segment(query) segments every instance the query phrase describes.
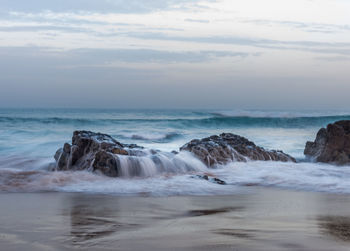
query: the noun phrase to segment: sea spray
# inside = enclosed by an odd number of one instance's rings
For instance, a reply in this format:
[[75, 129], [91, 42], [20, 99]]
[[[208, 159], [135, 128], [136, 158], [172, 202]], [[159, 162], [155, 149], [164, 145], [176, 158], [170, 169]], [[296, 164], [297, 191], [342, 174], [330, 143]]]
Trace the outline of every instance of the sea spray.
[[[124, 110], [102, 109], [1, 109], [0, 114], [0, 191], [25, 192], [53, 191], [99, 193], [108, 193], [122, 195], [145, 193], [152, 195], [203, 194], [229, 194], [247, 186], [268, 186], [292, 189], [318, 191], [336, 193], [350, 193], [350, 168], [303, 162], [305, 158], [303, 153], [306, 141], [314, 140], [317, 131], [329, 123], [343, 119], [350, 119], [349, 112], [336, 112], [332, 111], [312, 112], [299, 111], [286, 113], [275, 111], [245, 111], [233, 112], [170, 110]], [[139, 176], [126, 175], [119, 178], [111, 178], [87, 171], [51, 172], [49, 163], [54, 163], [53, 153], [66, 142], [70, 141], [72, 131], [83, 129], [107, 133], [124, 142], [142, 145], [147, 149], [160, 149], [163, 164], [155, 169], [149, 158], [141, 165], [145, 171]], [[299, 163], [263, 162], [234, 163], [225, 165], [219, 165], [214, 169], [203, 168], [202, 163], [191, 156], [173, 155], [171, 152], [193, 139], [206, 137], [224, 132], [231, 132], [248, 138], [266, 149], [280, 149], [298, 159]], [[207, 172], [227, 182], [227, 186], [222, 186], [200, 179], [190, 178], [196, 175], [205, 175]], [[171, 133], [179, 135], [166, 138]], [[174, 172], [175, 169], [184, 171]], [[162, 166], [170, 167], [166, 170]], [[182, 165], [188, 166], [182, 169]], [[142, 137], [131, 137], [137, 135]], [[180, 157], [181, 161], [175, 159]]]

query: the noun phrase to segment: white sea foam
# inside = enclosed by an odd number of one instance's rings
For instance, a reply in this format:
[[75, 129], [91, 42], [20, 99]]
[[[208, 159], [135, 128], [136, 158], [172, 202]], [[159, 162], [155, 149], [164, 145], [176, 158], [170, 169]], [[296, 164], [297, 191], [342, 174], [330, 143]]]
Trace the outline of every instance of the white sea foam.
[[169, 141], [175, 138], [180, 136], [180, 134], [175, 132], [172, 132], [168, 133], [144, 133], [132, 134], [128, 134], [127, 137], [128, 137], [135, 140], [141, 140], [158, 141], [164, 141], [169, 140]]
[[[210, 112], [172, 111], [133, 111], [59, 110], [0, 110], [0, 191], [55, 191], [124, 194], [125, 195], [143, 193], [154, 195], [198, 194], [225, 194], [235, 192], [238, 188], [252, 185], [261, 186], [269, 186], [292, 189], [342, 193], [350, 193], [350, 167], [341, 167], [311, 163], [292, 163], [258, 162], [234, 163], [215, 169], [208, 169], [198, 160], [183, 153], [175, 156], [169, 153], [173, 150], [178, 150], [180, 146], [195, 138], [201, 138], [224, 132], [234, 133], [245, 137], [266, 149], [279, 149], [303, 161], [303, 151], [306, 141], [313, 140], [319, 128], [340, 119], [350, 119], [346, 117], [333, 117], [341, 115], [349, 115], [349, 112], [334, 111], [322, 112], [312, 111], [308, 112], [300, 111], [285, 112], [271, 111], [246, 111], [242, 110]], [[147, 156], [140, 159], [141, 177], [131, 177], [127, 164], [123, 165], [124, 178], [110, 178], [87, 172], [49, 172], [49, 162], [54, 162], [53, 155], [65, 142], [71, 142], [72, 132], [78, 130], [88, 130], [110, 134], [123, 143], [135, 143], [150, 149], [158, 149], [164, 151], [158, 155], [161, 166]], [[225, 186], [211, 183], [205, 180], [190, 178], [196, 174], [202, 174], [208, 172], [229, 183]], [[127, 162], [131, 160], [126, 157], [122, 160]]]
[[[121, 178], [112, 178], [85, 171], [71, 172], [33, 171], [0, 170], [0, 191], [15, 192], [28, 192], [51, 191], [113, 194], [118, 195], [137, 195], [144, 194], [152, 196], [185, 195], [206, 195], [229, 194], [235, 193], [244, 187], [251, 186], [273, 187], [296, 190], [314, 191], [334, 193], [350, 193], [350, 167], [341, 167], [324, 164], [308, 163], [292, 163], [254, 161], [233, 163], [213, 169], [206, 168], [193, 157], [186, 156], [187, 163], [197, 167], [191, 171], [178, 169], [178, 172], [159, 173], [149, 165], [148, 172], [143, 177]], [[195, 178], [197, 174], [208, 174], [225, 181], [228, 185], [220, 185], [203, 179]]]
[[[164, 195], [200, 195], [229, 194], [236, 193], [241, 187], [250, 186], [256, 186], [275, 187], [296, 190], [314, 191], [336, 193], [350, 193], [350, 168], [338, 167], [324, 164], [304, 163], [297, 164], [293, 163], [267, 162], [249, 162], [245, 163], [233, 163], [215, 170], [211, 169], [205, 171], [227, 182], [227, 185], [221, 185], [198, 179], [194, 179], [192, 174], [164, 176], [156, 176], [148, 178], [120, 179], [107, 178], [103, 180], [99, 179], [92, 182], [84, 180], [80, 182], [63, 186], [57, 188], [59, 191], [72, 192], [107, 193], [123, 195], [135, 194]], [[197, 174], [203, 174], [203, 172], [194, 172]]]

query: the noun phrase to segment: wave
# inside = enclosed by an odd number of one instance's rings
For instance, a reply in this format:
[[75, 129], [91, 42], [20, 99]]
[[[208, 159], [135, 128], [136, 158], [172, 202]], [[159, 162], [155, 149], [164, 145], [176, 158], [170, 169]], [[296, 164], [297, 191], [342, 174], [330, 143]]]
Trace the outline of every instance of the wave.
[[0, 117], [0, 123], [32, 123], [53, 124], [61, 124], [80, 123], [84, 124], [87, 123], [94, 123], [99, 120], [92, 119], [74, 118], [53, 117], [42, 118], [28, 117], [17, 117], [7, 116], [4, 116]]
[[123, 135], [124, 138], [129, 138], [135, 140], [150, 141], [160, 143], [170, 142], [171, 141], [182, 136], [180, 133], [177, 133], [173, 132], [175, 133], [157, 134], [139, 134]]
[[[211, 127], [269, 127], [298, 128], [308, 126], [324, 126], [325, 124], [340, 120], [350, 120], [350, 115], [321, 116], [301, 117], [281, 117], [237, 116], [225, 116], [221, 114], [213, 113], [211, 117], [206, 118], [190, 119], [171, 119], [167, 118], [163, 119], [117, 119], [113, 118], [109, 119], [92, 119], [70, 118], [58, 118], [60, 117], [42, 118], [6, 117], [0, 117], [0, 124], [4, 124], [8, 123], [13, 124], [34, 123], [50, 125], [52, 124], [82, 126], [97, 126], [112, 125], [125, 126], [137, 123], [150, 125], [154, 124], [165, 125], [168, 127], [173, 128]], [[135, 133], [134, 138], [149, 140], [152, 140], [152, 137], [136, 134]], [[177, 135], [168, 134], [162, 137], [167, 139], [177, 137]]]
[[192, 121], [183, 121], [183, 123], [189, 126], [202, 127], [210, 127], [208, 128], [217, 127], [267, 127], [292, 128], [315, 127], [320, 127], [339, 120], [346, 120], [350, 119], [350, 115], [346, 115], [342, 116], [330, 116], [308, 117], [249, 117], [243, 116], [235, 117], [219, 116], [203, 119]]
[[[125, 196], [145, 194], [152, 196], [187, 195], [215, 195], [234, 194], [247, 187], [270, 187], [294, 190], [312, 191], [332, 193], [343, 193], [350, 194], [350, 169], [325, 164], [305, 163], [255, 162], [257, 161], [242, 163], [234, 163], [214, 169], [197, 169], [196, 171], [185, 173], [180, 172], [176, 174], [158, 174], [147, 177], [117, 178], [112, 178], [93, 173], [86, 171], [48, 172], [50, 171], [24, 171], [0, 170], [0, 191], [5, 192], [44, 192], [48, 191], [69, 192], [111, 194]], [[204, 179], [195, 178], [197, 174], [211, 175], [225, 181], [227, 185], [222, 185], [209, 182]]]
[[329, 117], [336, 116], [334, 117], [341, 116], [350, 116], [350, 112], [328, 111], [313, 111], [309, 112], [303, 111], [256, 111], [238, 110], [232, 111], [228, 110], [230, 111], [224, 111], [210, 112], [211, 115], [217, 117], [240, 117], [263, 118], [295, 118], [306, 117], [310, 118], [315, 117]]

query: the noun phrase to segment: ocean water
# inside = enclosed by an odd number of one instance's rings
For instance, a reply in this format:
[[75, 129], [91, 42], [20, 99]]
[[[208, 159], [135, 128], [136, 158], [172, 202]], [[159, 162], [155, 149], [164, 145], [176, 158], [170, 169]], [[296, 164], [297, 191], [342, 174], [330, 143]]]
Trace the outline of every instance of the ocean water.
[[[302, 153], [306, 142], [314, 139], [318, 129], [338, 120], [350, 119], [350, 112], [342, 111], [282, 111], [234, 110], [230, 111], [150, 110], [77, 109], [0, 109], [0, 192], [38, 192], [45, 191], [99, 193], [126, 195], [148, 194], [152, 196], [185, 195], [228, 194], [239, 192], [246, 186], [262, 186], [277, 187], [295, 190], [303, 190], [336, 193], [350, 193], [350, 167], [342, 167], [308, 162]], [[87, 130], [109, 134], [122, 143], [135, 143], [149, 149], [158, 149], [164, 153], [164, 158], [172, 158], [170, 153], [191, 140], [225, 132], [233, 133], [246, 137], [264, 148], [282, 150], [296, 158], [299, 163], [262, 162], [232, 163], [212, 169], [207, 168], [190, 154], [182, 153], [168, 163], [186, 163], [193, 168], [185, 171], [179, 164], [171, 166], [171, 172], [158, 172], [145, 160], [144, 169], [147, 174], [136, 177], [109, 178], [86, 171], [76, 172], [53, 172], [48, 169], [49, 164], [54, 162], [53, 155], [66, 142], [70, 142], [74, 130]], [[192, 177], [196, 174], [210, 173], [226, 181], [228, 185], [223, 186]]]

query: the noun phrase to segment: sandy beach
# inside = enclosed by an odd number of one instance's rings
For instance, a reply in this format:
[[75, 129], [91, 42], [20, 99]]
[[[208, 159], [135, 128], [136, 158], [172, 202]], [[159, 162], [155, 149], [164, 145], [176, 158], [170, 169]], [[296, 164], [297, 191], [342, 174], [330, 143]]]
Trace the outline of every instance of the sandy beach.
[[134, 197], [121, 197], [106, 195], [96, 195], [69, 193], [0, 193], [0, 250], [176, 250], [350, 250], [350, 195], [290, 191], [266, 188], [246, 188], [236, 195], [224, 196]]

